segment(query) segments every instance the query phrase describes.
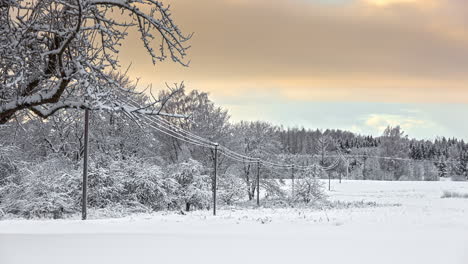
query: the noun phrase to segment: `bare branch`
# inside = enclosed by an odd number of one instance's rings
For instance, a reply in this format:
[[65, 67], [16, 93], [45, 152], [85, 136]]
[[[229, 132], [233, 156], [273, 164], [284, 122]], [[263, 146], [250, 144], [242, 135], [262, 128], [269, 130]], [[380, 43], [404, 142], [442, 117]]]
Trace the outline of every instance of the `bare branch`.
[[[134, 88], [130, 89], [117, 78], [120, 65], [117, 56], [118, 50], [129, 29], [133, 27], [140, 31], [142, 42], [154, 63], [165, 59], [165, 49], [169, 52], [171, 59], [183, 65], [188, 65], [183, 60], [189, 47], [184, 44], [192, 35], [184, 36], [172, 19], [168, 9], [162, 3], [152, 0], [73, 0], [44, 0], [39, 1], [11, 0], [1, 1], [0, 8], [0, 124], [4, 124], [13, 118], [19, 111], [28, 110], [45, 119], [64, 108], [115, 109], [115, 100], [122, 97], [122, 90], [127, 96], [137, 94]], [[167, 100], [158, 101], [154, 100], [130, 111], [164, 115], [162, 111]], [[128, 14], [128, 18], [116, 18], [110, 14], [116, 9]], [[158, 37], [163, 44], [155, 42]], [[100, 36], [101, 41], [96, 41], [96, 36]], [[158, 49], [153, 49], [153, 43], [157, 45]], [[128, 106], [118, 106], [132, 108]]]

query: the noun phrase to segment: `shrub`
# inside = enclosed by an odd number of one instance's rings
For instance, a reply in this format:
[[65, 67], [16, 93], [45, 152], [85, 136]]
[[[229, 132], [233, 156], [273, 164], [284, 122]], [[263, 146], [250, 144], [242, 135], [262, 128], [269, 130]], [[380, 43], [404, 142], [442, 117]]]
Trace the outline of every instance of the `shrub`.
[[465, 176], [461, 175], [452, 175], [451, 178], [452, 181], [465, 181], [467, 180]]
[[275, 199], [279, 198], [281, 199], [285, 197], [286, 196], [284, 190], [283, 190], [281, 185], [285, 185], [283, 180], [269, 179], [261, 179], [260, 182], [260, 190], [262, 193], [262, 188], [265, 193], [265, 198], [268, 199]]
[[124, 195], [128, 200], [137, 202], [154, 210], [166, 209], [173, 202], [173, 195], [176, 191], [177, 186], [175, 181], [169, 177], [164, 176], [162, 169], [157, 165], [134, 162], [131, 167], [127, 166], [126, 170], [119, 172], [125, 174], [120, 177], [123, 177]]
[[198, 208], [205, 208], [209, 207], [211, 195], [210, 177], [203, 173], [205, 168], [197, 161], [190, 159], [187, 161], [173, 165], [168, 168], [170, 177], [176, 181], [177, 185], [175, 193], [176, 204], [180, 207], [185, 206], [185, 210], [189, 211], [192, 206]]
[[440, 197], [443, 198], [463, 198], [468, 199], [468, 193], [461, 193], [448, 191], [444, 191], [442, 196]]
[[[88, 187], [88, 205], [90, 210], [97, 209], [96, 212], [107, 212], [113, 208], [119, 209], [118, 214], [166, 209], [174, 203], [179, 186], [175, 179], [165, 176], [159, 166], [143, 162], [136, 159], [128, 159], [115, 161], [109, 160], [104, 163], [91, 161], [89, 166]], [[0, 211], [4, 214], [12, 214], [28, 218], [36, 217], [55, 218], [61, 218], [68, 214], [77, 213], [81, 206], [82, 174], [81, 167], [75, 169], [72, 163], [63, 158], [51, 158], [46, 161], [31, 165], [9, 176], [5, 185], [0, 187]], [[191, 199], [196, 203], [197, 199], [193, 196]]]
[[243, 180], [233, 174], [225, 174], [219, 178], [218, 191], [218, 196], [221, 201], [228, 205], [232, 205], [236, 202], [246, 197], [245, 188], [245, 184]]
[[141, 161], [135, 158], [124, 160], [111, 161], [106, 164], [107, 167], [96, 167], [90, 170], [89, 181], [89, 192], [88, 201], [90, 206], [98, 208], [105, 208], [109, 206], [115, 206], [120, 203], [123, 207], [139, 207], [143, 206], [153, 210], [159, 210], [168, 208], [174, 201], [174, 194], [177, 188], [175, 180], [164, 175], [161, 168], [156, 165]]
[[306, 171], [303, 179], [298, 179], [296, 185], [295, 198], [307, 204], [318, 200], [322, 199], [324, 196], [321, 183], [316, 179], [320, 174], [320, 169], [317, 167], [312, 167]]
[[6, 185], [7, 183], [7, 178], [12, 174], [18, 171], [18, 169], [16, 165], [19, 161], [15, 161], [15, 158], [20, 156], [18, 149], [14, 147], [8, 146], [4, 146], [0, 145], [0, 187]]
[[9, 182], [8, 186], [2, 189], [3, 194], [1, 206], [2, 211], [7, 214], [15, 214], [23, 217], [30, 218], [36, 217], [61, 218], [78, 210], [76, 202], [73, 196], [73, 192], [78, 186], [79, 173], [72, 168], [67, 162], [61, 159], [54, 158], [21, 170], [9, 177]]

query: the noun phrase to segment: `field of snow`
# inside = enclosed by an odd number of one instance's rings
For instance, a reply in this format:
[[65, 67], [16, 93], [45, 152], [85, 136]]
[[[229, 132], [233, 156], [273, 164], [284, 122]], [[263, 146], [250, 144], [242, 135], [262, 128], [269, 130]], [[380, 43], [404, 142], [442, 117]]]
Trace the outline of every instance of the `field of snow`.
[[441, 198], [444, 191], [468, 193], [468, 182], [402, 182], [344, 181], [340, 184], [333, 180], [331, 192], [327, 192], [331, 201], [354, 202], [357, 206], [340, 206], [334, 209], [271, 209], [219, 210], [216, 218], [207, 211], [199, 211], [184, 215], [173, 213], [161, 213], [116, 219], [76, 220], [10, 220], [0, 221], [0, 264], [18, 263], [202, 263], [292, 263], [296, 261], [304, 263], [389, 264], [409, 263], [413, 264], [468, 264], [468, 199]]

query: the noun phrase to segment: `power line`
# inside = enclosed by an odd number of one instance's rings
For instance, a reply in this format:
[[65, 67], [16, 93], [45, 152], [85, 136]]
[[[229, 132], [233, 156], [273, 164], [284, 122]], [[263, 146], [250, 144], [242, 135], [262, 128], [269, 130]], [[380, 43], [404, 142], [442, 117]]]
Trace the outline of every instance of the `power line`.
[[175, 132], [166, 128], [166, 130], [169, 130], [169, 132], [165, 131], [164, 128], [159, 128], [152, 124], [148, 123], [147, 124], [148, 120], [151, 122], [151, 120], [147, 119], [147, 117], [143, 117], [147, 120], [146, 125], [166, 135], [180, 140], [187, 143], [201, 147], [206, 148], [212, 148], [212, 145], [205, 144], [201, 142], [195, 141], [182, 135]]
[[[140, 114], [146, 120], [145, 124], [158, 131], [168, 136], [175, 138], [184, 142], [190, 144], [205, 148], [213, 148], [216, 143], [197, 135], [178, 126], [159, 116]], [[219, 145], [219, 150], [221, 154], [234, 161], [246, 163], [254, 163], [259, 162], [268, 167], [273, 167], [283, 169], [289, 169], [293, 167], [298, 170], [305, 170], [318, 165], [307, 166], [303, 166], [290, 163], [277, 163], [258, 158], [245, 155], [234, 151], [224, 146]], [[337, 159], [328, 167], [319, 166], [322, 170], [327, 171], [334, 169], [339, 164], [340, 160], [344, 160], [348, 162], [347, 158], [372, 158], [388, 160], [392, 160], [416, 162], [422, 162], [426, 161], [433, 162], [442, 162], [435, 160], [418, 160], [407, 158], [376, 156], [371, 156], [363, 154], [347, 155], [343, 154], [339, 149], [337, 155], [326, 155], [325, 157], [329, 158], [333, 157]], [[123, 103], [131, 105], [134, 107], [140, 107], [137, 102], [131, 99], [127, 99], [131, 101], [130, 103], [120, 100]], [[322, 157], [314, 153], [314, 155], [305, 155], [309, 157]], [[451, 163], [455, 164], [457, 162], [451, 161], [443, 161], [446, 163]], [[274, 154], [264, 151], [266, 153], [272, 155]], [[133, 118], [137, 116], [132, 113]]]

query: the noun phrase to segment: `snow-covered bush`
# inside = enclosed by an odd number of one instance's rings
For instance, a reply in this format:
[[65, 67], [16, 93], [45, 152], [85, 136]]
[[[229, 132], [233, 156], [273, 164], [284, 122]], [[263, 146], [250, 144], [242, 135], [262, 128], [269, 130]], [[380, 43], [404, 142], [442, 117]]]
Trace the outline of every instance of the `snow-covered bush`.
[[192, 206], [198, 208], [206, 208], [210, 205], [211, 191], [211, 180], [208, 175], [204, 174], [205, 170], [201, 164], [195, 160], [189, 159], [188, 161], [179, 163], [168, 167], [170, 177], [174, 179], [178, 185], [175, 193], [176, 197], [175, 198], [179, 207], [185, 206], [185, 210], [189, 211]]
[[75, 170], [65, 160], [58, 158], [53, 158], [38, 164], [20, 170], [8, 178], [9, 183], [6, 187], [2, 189], [3, 194], [0, 206], [2, 211], [7, 214], [14, 214], [28, 218], [36, 217], [61, 218], [66, 214], [74, 213], [78, 210], [77, 202], [73, 194], [78, 187], [79, 172]]
[[265, 199], [272, 199], [279, 198], [281, 199], [285, 197], [285, 193], [281, 185], [285, 185], [283, 180], [269, 179], [261, 179], [260, 182], [260, 192], [264, 191], [265, 195]]
[[[166, 209], [173, 201], [177, 186], [176, 181], [164, 175], [162, 170], [159, 166], [152, 164], [148, 164], [140, 162], [133, 162], [131, 167], [127, 166], [123, 172], [121, 171], [118, 173], [126, 173], [120, 177], [124, 178], [123, 184], [125, 193], [126, 200], [137, 202], [154, 210]], [[116, 166], [123, 166], [123, 163], [120, 163]]]
[[[159, 210], [168, 208], [175, 200], [178, 186], [176, 180], [164, 175], [162, 169], [158, 166], [154, 164], [142, 161], [136, 158], [132, 158], [124, 160], [112, 160], [108, 162], [101, 160], [91, 165], [89, 176], [89, 187], [88, 202], [91, 207], [103, 208], [120, 204], [124, 207], [138, 207], [143, 206], [153, 210]], [[97, 166], [106, 166], [104, 167], [95, 167]]]
[[296, 199], [307, 204], [312, 202], [323, 198], [324, 196], [320, 182], [317, 179], [321, 172], [321, 170], [317, 167], [311, 167], [304, 173], [304, 177], [302, 179], [298, 179], [297, 181], [295, 193]]
[[[99, 210], [103, 212], [118, 209], [117, 215], [123, 215], [136, 212], [146, 212], [152, 210], [163, 210], [169, 208], [174, 204], [178, 204], [182, 193], [189, 203], [199, 207], [205, 206], [206, 198], [201, 190], [202, 185], [200, 181], [204, 176], [195, 173], [193, 183], [189, 185], [181, 185], [176, 179], [164, 174], [159, 166], [139, 160], [135, 158], [124, 160], [107, 160], [99, 158], [90, 162], [88, 180], [88, 205], [90, 210]], [[46, 161], [31, 165], [9, 176], [5, 185], [0, 187], [0, 210], [6, 214], [13, 214], [21, 217], [32, 218], [30, 217], [62, 218], [65, 214], [78, 213], [81, 205], [82, 177], [81, 166], [77, 166], [64, 158], [51, 157]]]
[[221, 201], [228, 205], [232, 205], [236, 202], [246, 198], [245, 185], [244, 181], [239, 177], [233, 174], [227, 173], [219, 177], [218, 183], [219, 181], [218, 188], [218, 196]]
[[6, 184], [6, 180], [8, 176], [17, 171], [17, 167], [15, 163], [15, 157], [19, 156], [18, 150], [16, 147], [8, 146], [4, 146], [0, 144], [0, 187], [5, 185]]
[[442, 198], [463, 198], [468, 199], [468, 193], [463, 193], [452, 191], [444, 191], [441, 197]]
[[[123, 182], [125, 178], [118, 174], [121, 171], [113, 171], [109, 168], [103, 167], [96, 168], [93, 166], [89, 169], [88, 182], [88, 203], [89, 207], [104, 208], [109, 205], [116, 203], [123, 203], [123, 195], [125, 190]], [[81, 198], [78, 193], [76, 198], [80, 199]], [[79, 191], [81, 194], [81, 184]]]
[[451, 175], [450, 177], [451, 181], [466, 181], [467, 179], [462, 175]]

